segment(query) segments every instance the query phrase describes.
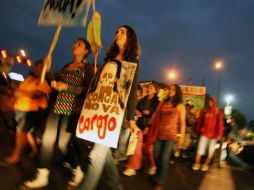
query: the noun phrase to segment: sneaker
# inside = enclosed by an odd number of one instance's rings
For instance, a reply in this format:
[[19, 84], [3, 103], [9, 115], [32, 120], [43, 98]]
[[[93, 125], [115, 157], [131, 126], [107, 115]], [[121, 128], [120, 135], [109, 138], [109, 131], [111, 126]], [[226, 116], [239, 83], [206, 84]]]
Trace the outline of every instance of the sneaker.
[[200, 164], [196, 164], [196, 162], [192, 167], [193, 171], [194, 169], [195, 171], [200, 169]]
[[76, 169], [72, 169], [73, 175], [74, 175], [71, 180], [68, 181], [68, 185], [71, 186], [76, 187], [74, 186], [78, 186], [80, 182], [81, 182], [84, 177], [84, 175], [83, 171], [82, 171], [80, 166], [79, 165]]
[[178, 151], [177, 150], [174, 154], [174, 155], [176, 158], [180, 157], [180, 152]]
[[124, 170], [123, 173], [124, 175], [128, 176], [132, 176], [136, 175], [136, 170], [129, 168], [128, 168]]
[[114, 158], [114, 162], [117, 166], [118, 165], [123, 161], [126, 161], [127, 159], [127, 157], [122, 157], [120, 158]]
[[36, 178], [30, 181], [26, 181], [24, 182], [24, 186], [31, 188], [39, 188], [44, 187], [48, 185], [49, 174], [50, 172], [49, 170], [44, 168], [42, 169], [38, 168], [37, 173], [37, 174]]
[[174, 160], [170, 160], [169, 163], [170, 164], [172, 165], [176, 163], [175, 162]]
[[157, 171], [157, 167], [153, 166], [154, 167], [150, 167], [147, 172], [149, 175], [155, 175]]
[[201, 168], [201, 171], [208, 171], [209, 169], [209, 165], [205, 164], [203, 164]]

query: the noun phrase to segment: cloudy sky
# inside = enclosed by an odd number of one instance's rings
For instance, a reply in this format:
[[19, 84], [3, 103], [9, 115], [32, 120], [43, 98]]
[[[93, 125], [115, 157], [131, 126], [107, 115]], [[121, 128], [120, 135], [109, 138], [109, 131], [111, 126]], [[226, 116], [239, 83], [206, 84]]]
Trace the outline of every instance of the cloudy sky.
[[[116, 30], [119, 25], [127, 24], [133, 27], [136, 31], [140, 40], [142, 51], [142, 55], [140, 59], [141, 68], [139, 78], [140, 81], [149, 80], [155, 80], [169, 83], [167, 76], [168, 69], [175, 68], [178, 72], [177, 84], [188, 84], [188, 79], [192, 78], [192, 85], [201, 85], [204, 80], [207, 90], [210, 95], [217, 96], [218, 73], [213, 68], [213, 63], [218, 59], [223, 60], [225, 65], [221, 73], [221, 101], [223, 104], [226, 94], [232, 94], [234, 98], [233, 106], [246, 115], [248, 119], [254, 119], [253, 108], [254, 110], [254, 75], [254, 1], [252, 0], [158, 0], [154, 1], [150, 0], [96, 0], [96, 9], [101, 13], [102, 19], [102, 39], [103, 47], [99, 56], [99, 61], [101, 64], [106, 51], [113, 39]], [[4, 48], [15, 55], [20, 48], [24, 48], [32, 59], [34, 61], [43, 57], [47, 54], [56, 27], [44, 26], [38, 26], [37, 21], [43, 5], [44, 0], [1, 0], [0, 3], [0, 49]], [[53, 57], [53, 70], [58, 70], [65, 64], [72, 59], [71, 52], [71, 47], [74, 40], [80, 36], [86, 37], [86, 28], [75, 27], [77, 28], [63, 28], [56, 48]], [[15, 66], [13, 71], [26, 73], [26, 66]], [[90, 20], [92, 10], [91, 8], [88, 20]]]

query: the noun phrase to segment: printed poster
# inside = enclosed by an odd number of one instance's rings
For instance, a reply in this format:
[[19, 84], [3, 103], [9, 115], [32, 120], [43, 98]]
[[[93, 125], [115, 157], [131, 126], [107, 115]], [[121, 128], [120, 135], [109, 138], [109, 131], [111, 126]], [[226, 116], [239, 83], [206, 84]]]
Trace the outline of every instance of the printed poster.
[[[115, 62], [109, 62], [102, 66], [102, 70], [99, 69], [96, 74], [95, 78], [90, 87], [87, 96], [85, 100], [79, 120], [76, 133], [77, 137], [93, 142], [115, 148], [117, 147], [118, 141], [119, 136], [122, 124], [126, 106], [133, 80], [136, 69], [137, 64], [123, 61], [118, 64]], [[117, 72], [119, 68], [117, 67], [121, 67], [120, 71], [120, 76], [118, 76]]]
[[206, 87], [202, 86], [190, 86], [180, 85], [183, 95], [183, 100], [184, 104], [188, 103], [188, 104], [192, 105], [192, 109], [194, 113], [198, 116], [199, 116], [200, 110], [202, 110], [204, 107], [205, 103]]

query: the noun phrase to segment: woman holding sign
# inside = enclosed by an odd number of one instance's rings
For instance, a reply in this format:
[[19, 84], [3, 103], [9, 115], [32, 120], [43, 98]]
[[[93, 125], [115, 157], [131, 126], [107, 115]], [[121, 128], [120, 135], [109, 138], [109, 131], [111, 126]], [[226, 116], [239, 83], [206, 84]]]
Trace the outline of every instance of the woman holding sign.
[[[110, 89], [113, 95], [117, 94], [118, 105], [108, 113], [126, 112], [126, 117], [129, 122], [131, 130], [135, 130], [137, 127], [134, 118], [134, 114], [136, 103], [136, 96], [138, 72], [139, 68], [138, 61], [138, 57], [140, 53], [140, 49], [137, 37], [135, 31], [130, 26], [124, 25], [118, 28], [114, 41], [109, 49], [108, 49], [104, 64], [98, 70], [90, 88], [87, 100], [91, 94], [96, 94], [97, 91], [101, 92], [104, 89], [106, 94]], [[111, 182], [112, 189], [122, 189], [119, 178], [116, 166], [114, 163], [110, 147], [102, 142], [103, 143], [96, 143], [91, 151], [90, 155], [91, 163], [88, 168], [88, 171], [83, 182], [80, 187], [81, 190], [91, 190], [96, 189], [104, 168]], [[80, 118], [80, 123], [86, 115], [82, 114]], [[124, 80], [130, 76], [133, 76], [131, 80]], [[80, 129], [81, 124], [79, 124], [79, 129], [82, 133], [83, 129]], [[134, 71], [130, 68], [134, 66], [135, 67]], [[100, 115], [101, 114], [98, 110], [96, 114]], [[99, 139], [105, 137], [99, 135]], [[113, 125], [109, 127], [113, 130]], [[117, 140], [113, 143], [117, 144]], [[112, 72], [113, 69], [116, 72]], [[112, 88], [106, 88], [110, 86]], [[103, 111], [107, 114], [107, 111]], [[123, 120], [123, 114], [121, 118]], [[109, 144], [112, 142], [108, 141]], [[108, 94], [103, 95], [108, 96]], [[107, 134], [109, 134], [108, 130]]]

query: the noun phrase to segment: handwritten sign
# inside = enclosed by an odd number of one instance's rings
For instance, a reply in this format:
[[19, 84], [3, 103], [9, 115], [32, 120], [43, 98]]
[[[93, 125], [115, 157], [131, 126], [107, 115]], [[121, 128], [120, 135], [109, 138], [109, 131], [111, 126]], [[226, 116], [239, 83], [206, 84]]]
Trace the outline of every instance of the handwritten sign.
[[64, 26], [85, 26], [86, 24], [87, 17], [91, 2], [91, 0], [45, 0], [42, 11], [41, 12], [38, 23], [40, 25], [56, 25], [61, 24]]
[[[137, 64], [133, 63], [127, 62], [122, 61], [120, 65], [114, 62], [109, 62], [104, 65], [102, 71], [96, 73], [96, 78], [98, 79], [95, 91], [90, 90], [94, 87], [90, 87], [89, 92], [85, 100], [81, 114], [79, 120], [76, 133], [79, 138], [116, 148], [117, 147], [119, 135], [122, 124], [126, 106], [128, 99], [134, 76]], [[117, 76], [117, 72], [121, 66], [120, 75], [121, 76]]]

